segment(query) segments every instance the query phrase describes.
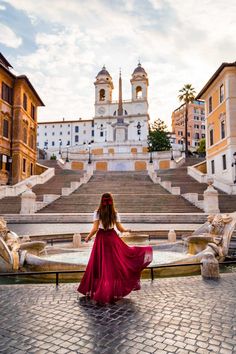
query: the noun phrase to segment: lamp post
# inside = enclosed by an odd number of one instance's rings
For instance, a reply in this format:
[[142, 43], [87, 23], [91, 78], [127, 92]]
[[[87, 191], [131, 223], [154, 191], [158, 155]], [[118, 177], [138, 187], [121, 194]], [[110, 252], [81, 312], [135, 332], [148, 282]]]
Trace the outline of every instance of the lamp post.
[[152, 152], [152, 146], [153, 146], [151, 142], [149, 143], [150, 157], [149, 163], [153, 163]]
[[67, 141], [67, 151], [66, 162], [69, 162], [69, 145]]
[[171, 155], [171, 160], [173, 161], [174, 160], [173, 153], [173, 148], [170, 149]]
[[8, 184], [11, 185], [12, 185], [12, 157], [9, 157], [8, 159], [9, 169], [9, 173]]
[[233, 153], [234, 162], [232, 163], [232, 167], [235, 166], [235, 175], [234, 184], [236, 184], [236, 152]]
[[88, 164], [91, 164], [91, 144], [89, 141], [88, 146], [88, 154], [89, 152], [88, 160]]
[[63, 140], [59, 139], [59, 153], [60, 157], [62, 154], [62, 149], [61, 151], [62, 145], [62, 141]]

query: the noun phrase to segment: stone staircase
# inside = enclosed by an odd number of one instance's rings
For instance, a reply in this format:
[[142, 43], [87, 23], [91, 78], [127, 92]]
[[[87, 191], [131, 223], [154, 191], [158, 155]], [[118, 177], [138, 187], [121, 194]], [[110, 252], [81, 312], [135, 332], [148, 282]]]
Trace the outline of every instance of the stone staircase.
[[[55, 160], [40, 160], [39, 163], [43, 165], [48, 167], [55, 168], [55, 176], [53, 177], [44, 184], [40, 184], [33, 187], [32, 190], [36, 195], [36, 201], [43, 201], [43, 195], [48, 194], [56, 194], [61, 195], [62, 188], [66, 187], [70, 187], [70, 183], [75, 181], [79, 182], [81, 178], [84, 174], [84, 171], [65, 170], [60, 167]], [[0, 214], [15, 214], [20, 213], [21, 205], [21, 199], [20, 195], [15, 197], [6, 197], [0, 200]]]
[[49, 205], [39, 211], [39, 213], [91, 213], [96, 209], [100, 201], [101, 194], [105, 192], [111, 192], [114, 197], [116, 208], [122, 213], [198, 213], [202, 211], [180, 196], [173, 195], [168, 192], [158, 184], [154, 184], [149, 177], [146, 172], [94, 172], [93, 176], [88, 183], [81, 186], [73, 193], [69, 196], [65, 196], [61, 197]]
[[43, 160], [42, 163], [43, 164], [48, 167], [55, 168], [55, 176], [50, 179], [49, 181], [42, 185], [38, 185], [33, 188], [32, 190], [37, 196], [37, 201], [41, 201], [43, 199], [43, 195], [46, 194], [56, 194], [60, 195], [61, 193], [62, 188], [70, 187], [70, 183], [75, 181], [79, 182], [82, 177], [83, 177], [84, 173], [84, 171], [79, 171], [62, 169], [57, 163], [55, 160]]
[[[198, 182], [187, 174], [187, 167], [201, 162], [200, 158], [188, 158], [184, 164], [180, 167], [176, 169], [172, 169], [162, 170], [157, 171], [157, 177], [160, 177], [162, 181], [170, 181], [173, 187], [180, 187], [180, 191], [181, 195], [187, 193], [198, 193], [199, 197], [198, 198], [199, 200], [203, 200], [203, 192], [207, 189], [208, 185], [205, 183], [200, 183]], [[219, 197], [219, 208], [222, 213], [228, 213], [236, 211], [236, 195], [229, 195], [218, 189]]]

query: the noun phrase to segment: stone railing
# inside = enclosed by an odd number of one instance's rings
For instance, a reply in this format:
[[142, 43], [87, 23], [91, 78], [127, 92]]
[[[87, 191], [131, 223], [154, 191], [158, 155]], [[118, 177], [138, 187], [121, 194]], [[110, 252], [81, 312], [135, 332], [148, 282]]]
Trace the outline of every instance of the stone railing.
[[34, 210], [38, 211], [43, 208], [50, 204], [61, 197], [62, 196], [67, 196], [71, 194], [83, 184], [85, 184], [89, 181], [93, 174], [93, 168], [92, 163], [91, 165], [87, 165], [87, 169], [85, 173], [80, 179], [80, 181], [74, 181], [70, 182], [70, 187], [63, 187], [61, 190], [61, 194], [57, 195], [58, 194], [47, 194], [43, 195], [43, 201], [35, 201], [36, 205], [36, 207], [32, 207], [32, 213], [34, 213]]
[[213, 185], [217, 188], [230, 195], [235, 195], [236, 193], [236, 185], [232, 183], [228, 183], [228, 185], [225, 180], [220, 180], [219, 178], [213, 177]]
[[175, 168], [177, 168], [181, 166], [185, 163], [185, 156], [180, 156], [182, 157], [177, 158], [174, 160], [175, 166]]
[[32, 187], [37, 184], [43, 184], [53, 177], [55, 174], [55, 169], [53, 168], [48, 168], [46, 171], [39, 175], [34, 175], [12, 186], [1, 186], [0, 189], [0, 199], [10, 196], [17, 196], [26, 191], [27, 189], [27, 184], [30, 184]]
[[148, 167], [148, 174], [152, 181], [156, 184], [158, 183], [159, 184], [165, 189], [169, 192], [174, 195], [180, 195], [180, 187], [172, 186], [172, 185], [171, 181], [161, 181], [161, 178], [159, 177], [157, 177], [156, 173], [154, 170], [154, 169], [153, 165], [149, 164]]
[[206, 163], [204, 162], [206, 161], [202, 162], [193, 166], [188, 166], [187, 171], [188, 175], [195, 179], [196, 180], [200, 183], [207, 183], [208, 175], [200, 170], [202, 165]]
[[180, 195], [198, 208], [203, 210], [206, 213], [218, 213], [220, 212], [219, 207], [218, 192], [214, 189], [212, 184], [213, 180], [209, 179], [205, 182], [209, 184], [208, 188], [204, 191], [204, 198], [203, 200], [199, 200], [199, 198], [198, 193], [189, 193], [181, 194], [181, 190], [180, 187], [176, 186], [172, 186], [172, 182], [170, 181], [163, 181], [162, 182], [161, 177], [157, 177], [152, 165], [148, 165], [148, 174], [153, 182], [153, 183], [157, 183], [159, 184], [170, 193], [174, 195]]
[[184, 193], [186, 194], [182, 194], [182, 197], [189, 201], [190, 203], [194, 205], [200, 209], [204, 210], [204, 200], [199, 200], [199, 198], [198, 193]]

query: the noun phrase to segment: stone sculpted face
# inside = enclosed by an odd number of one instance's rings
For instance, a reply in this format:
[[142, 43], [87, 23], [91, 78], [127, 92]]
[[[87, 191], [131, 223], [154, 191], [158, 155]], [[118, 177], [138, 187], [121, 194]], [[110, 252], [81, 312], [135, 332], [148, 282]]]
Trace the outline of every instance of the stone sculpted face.
[[219, 214], [215, 215], [209, 215], [208, 220], [209, 224], [210, 222], [209, 229], [210, 234], [217, 235], [223, 235], [225, 224], [229, 223], [232, 219], [233, 218], [228, 215], [222, 215]]

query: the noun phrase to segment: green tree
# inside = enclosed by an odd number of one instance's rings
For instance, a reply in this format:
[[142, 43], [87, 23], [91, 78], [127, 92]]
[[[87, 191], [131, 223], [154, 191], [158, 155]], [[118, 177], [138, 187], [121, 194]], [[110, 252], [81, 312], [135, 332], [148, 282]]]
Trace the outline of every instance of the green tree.
[[194, 100], [196, 92], [195, 91], [191, 84], [185, 84], [183, 88], [180, 90], [179, 91], [179, 95], [178, 97], [181, 102], [184, 102], [185, 106], [185, 132], [184, 136], [185, 142], [185, 155], [187, 158], [189, 154], [188, 147], [188, 113], [189, 103], [192, 103]]
[[151, 124], [149, 131], [148, 139], [149, 151], [163, 151], [170, 150], [171, 146], [169, 139], [169, 133], [168, 133], [166, 124], [160, 119], [156, 119], [153, 124]]
[[205, 138], [204, 138], [200, 140], [198, 150], [197, 148], [197, 152], [199, 155], [204, 157], [206, 153], [206, 142]]

